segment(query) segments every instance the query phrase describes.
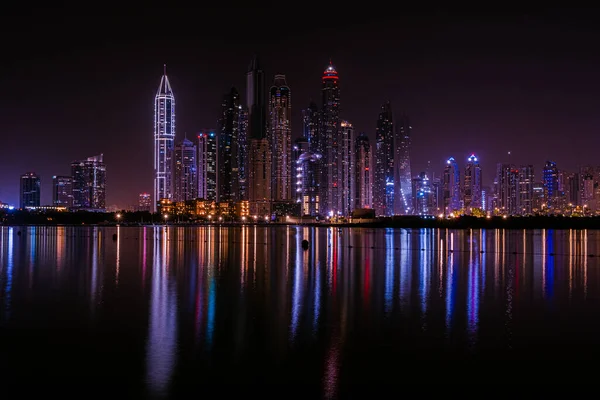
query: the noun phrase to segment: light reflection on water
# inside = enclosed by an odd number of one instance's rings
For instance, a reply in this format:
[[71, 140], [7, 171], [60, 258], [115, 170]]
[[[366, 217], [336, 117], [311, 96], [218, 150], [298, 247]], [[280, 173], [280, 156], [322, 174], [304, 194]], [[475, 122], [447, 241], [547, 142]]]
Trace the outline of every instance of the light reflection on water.
[[[577, 326], [585, 324], [584, 317], [598, 313], [600, 234], [595, 231], [576, 230], [554, 231], [364, 229], [297, 227], [168, 227], [158, 226], [137, 228], [119, 227], [0, 227], [0, 301], [3, 311], [0, 326], [6, 328], [48, 324], [72, 324], [60, 327], [60, 332], [89, 350], [102, 343], [84, 341], [81, 329], [101, 342], [117, 339], [100, 333], [124, 324], [134, 348], [136, 343], [142, 350], [118, 354], [130, 365], [145, 365], [127, 379], [143, 381], [149, 394], [166, 395], [186, 385], [204, 385], [229, 381], [263, 381], [272, 375], [285, 382], [314, 384], [320, 396], [333, 398], [365, 376], [359, 373], [368, 362], [374, 376], [395, 357], [460, 359], [471, 353], [483, 358], [501, 355], [516, 360], [534, 354], [536, 339], [567, 341], [577, 330], [563, 331], [566, 317]], [[83, 313], [93, 323], [82, 327], [64, 316]], [[303, 238], [310, 242], [308, 249], [302, 249]], [[13, 340], [16, 352], [24, 343]], [[94, 364], [94, 356], [85, 361]]]

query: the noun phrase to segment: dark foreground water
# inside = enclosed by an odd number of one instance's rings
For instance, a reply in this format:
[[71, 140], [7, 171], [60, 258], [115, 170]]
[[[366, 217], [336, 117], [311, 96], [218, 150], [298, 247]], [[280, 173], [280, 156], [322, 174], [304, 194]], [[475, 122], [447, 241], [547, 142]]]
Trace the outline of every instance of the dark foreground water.
[[[48, 395], [78, 393], [84, 398], [101, 393], [111, 397], [143, 398], [148, 397], [223, 398], [232, 395], [290, 398], [369, 398], [364, 393], [413, 385], [534, 383], [538, 386], [571, 381], [594, 371], [600, 342], [600, 233], [596, 231], [554, 231], [354, 229], [252, 226], [248, 227], [152, 227], [138, 228], [0, 227], [0, 383], [19, 385], [19, 398], [33, 392]], [[309, 250], [302, 250], [302, 238], [310, 241]]]

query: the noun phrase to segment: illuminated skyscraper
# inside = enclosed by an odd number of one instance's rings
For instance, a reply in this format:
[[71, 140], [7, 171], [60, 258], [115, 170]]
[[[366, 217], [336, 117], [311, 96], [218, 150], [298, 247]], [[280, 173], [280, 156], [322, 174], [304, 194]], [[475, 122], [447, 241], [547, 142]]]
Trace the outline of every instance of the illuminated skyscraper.
[[172, 198], [173, 191], [172, 180], [172, 153], [174, 145], [175, 133], [175, 98], [166, 74], [166, 64], [164, 71], [155, 99], [154, 126], [154, 209], [156, 212], [156, 207], [159, 200], [163, 198]]
[[412, 180], [410, 160], [411, 136], [411, 127], [407, 116], [403, 115], [400, 118], [396, 119], [394, 141], [394, 153], [393, 168], [394, 172], [393, 179], [394, 184], [393, 207], [393, 213], [399, 215], [412, 214], [413, 201], [412, 198]]
[[463, 194], [464, 207], [467, 213], [470, 213], [473, 208], [482, 208], [481, 179], [481, 168], [477, 157], [473, 154], [468, 157], [466, 166], [465, 167], [464, 177]]
[[272, 192], [272, 199], [275, 201], [286, 201], [292, 199], [291, 175], [292, 164], [291, 131], [291, 96], [290, 89], [287, 85], [284, 75], [275, 75], [273, 86], [270, 88], [269, 109], [269, 135], [271, 143], [272, 161], [271, 169], [272, 171], [272, 180], [271, 184]]
[[218, 171], [217, 178], [217, 201], [222, 202], [238, 200], [240, 195], [239, 165], [240, 159], [239, 154], [240, 144], [239, 135], [240, 113], [241, 109], [238, 91], [234, 87], [223, 97], [221, 113], [221, 117], [219, 121], [219, 130], [217, 164]]
[[251, 62], [247, 74], [247, 106], [249, 111], [248, 118], [249, 131], [248, 150], [248, 198], [250, 205], [250, 213], [257, 215], [271, 215], [271, 148], [267, 134], [264, 73], [259, 64], [256, 55]]
[[355, 207], [355, 179], [356, 175], [355, 166], [355, 137], [353, 125], [347, 121], [340, 121], [340, 135], [338, 163], [339, 191], [339, 204], [337, 208], [344, 216], [349, 216]]
[[495, 192], [496, 194], [496, 208], [498, 208], [497, 213], [504, 215], [513, 215], [520, 214], [519, 209], [519, 170], [514, 165], [506, 163], [497, 163], [496, 184]]
[[305, 138], [300, 138], [295, 141], [293, 148], [293, 156], [295, 160], [295, 166], [294, 170], [295, 176], [295, 192], [296, 202], [300, 204], [300, 212], [302, 216], [317, 216], [322, 215], [320, 208], [320, 185], [321, 179], [320, 175], [321, 171], [321, 154], [310, 151], [310, 142]]
[[546, 206], [550, 209], [556, 208], [559, 195], [559, 185], [558, 174], [559, 172], [555, 162], [547, 161], [545, 164], [543, 172], [544, 196], [546, 200]]
[[68, 207], [68, 208], [72, 207], [73, 203], [72, 182], [72, 177], [68, 176], [53, 176], [53, 205], [56, 206]]
[[373, 185], [372, 156], [372, 149], [368, 137], [364, 132], [358, 135], [355, 141], [355, 171], [354, 175], [355, 183], [355, 200], [354, 202], [355, 208], [372, 208], [372, 189]]
[[246, 108], [240, 105], [238, 128], [238, 173], [239, 185], [238, 200], [248, 200], [248, 112]]
[[197, 158], [197, 149], [193, 142], [186, 138], [174, 148], [174, 195], [173, 197], [175, 201], [184, 201], [193, 200], [198, 197], [198, 176], [197, 171], [198, 167]]
[[100, 155], [88, 158], [84, 160], [74, 161], [71, 165], [72, 178], [73, 208], [96, 210], [105, 210], [106, 180], [106, 167], [103, 161], [103, 154]]
[[198, 134], [198, 198], [207, 200], [216, 201], [217, 189], [216, 183], [217, 175], [217, 136], [214, 130], [204, 130]]
[[418, 177], [412, 179], [412, 187], [414, 203], [414, 214], [419, 215], [435, 215], [437, 211], [436, 193], [431, 181], [425, 172], [421, 172]]
[[533, 165], [522, 165], [519, 170], [518, 182], [519, 186], [519, 203], [518, 210], [519, 214], [530, 214], [533, 212], [534, 204], [534, 169]]
[[318, 154], [323, 154], [323, 142], [321, 139], [320, 130], [320, 114], [317, 105], [311, 101], [307, 109], [302, 110], [303, 122], [303, 136], [308, 141], [311, 152]]
[[20, 178], [20, 208], [24, 209], [26, 207], [40, 207], [40, 180], [39, 176], [32, 172], [24, 173]]
[[340, 196], [339, 165], [340, 128], [339, 120], [340, 104], [340, 90], [338, 84], [339, 76], [331, 61], [322, 75], [322, 105], [319, 137], [319, 142], [323, 141], [323, 163], [321, 192], [322, 194], [322, 210], [330, 215], [341, 213], [339, 197]]
[[392, 112], [390, 102], [386, 101], [381, 107], [377, 123], [376, 134], [375, 159], [375, 166], [373, 192], [373, 206], [378, 216], [383, 215], [389, 216], [393, 214], [394, 186], [394, 132]]
[[460, 199], [461, 195], [460, 190], [460, 171], [454, 158], [450, 157], [447, 161], [443, 176], [443, 188], [444, 210], [445, 215], [461, 209]]

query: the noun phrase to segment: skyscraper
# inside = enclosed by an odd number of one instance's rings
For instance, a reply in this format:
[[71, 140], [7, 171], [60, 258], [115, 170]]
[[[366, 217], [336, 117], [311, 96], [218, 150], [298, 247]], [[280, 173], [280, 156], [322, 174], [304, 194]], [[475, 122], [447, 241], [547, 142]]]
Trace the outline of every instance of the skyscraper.
[[233, 88], [223, 98], [221, 110], [221, 117], [219, 121], [219, 131], [217, 161], [218, 174], [217, 175], [217, 201], [224, 202], [238, 200], [240, 187], [239, 180], [239, 135], [240, 113], [240, 99], [237, 89]]
[[320, 192], [321, 154], [310, 151], [310, 142], [305, 138], [300, 138], [295, 141], [293, 148], [293, 156], [295, 160], [295, 180], [296, 188], [295, 192], [296, 198], [296, 202], [300, 204], [301, 215], [306, 216], [317, 216], [322, 215], [320, 208]]
[[186, 201], [198, 198], [198, 178], [197, 171], [198, 167], [197, 160], [197, 149], [195, 144], [186, 138], [175, 147], [174, 154], [174, 195], [173, 197], [175, 201]]
[[322, 75], [322, 102], [320, 136], [319, 141], [323, 141], [323, 165], [321, 190], [322, 194], [322, 210], [330, 215], [341, 213], [339, 198], [340, 184], [338, 175], [339, 171], [338, 161], [338, 154], [340, 142], [340, 127], [339, 123], [340, 101], [340, 91], [338, 83], [339, 79], [337, 72], [331, 61]]
[[53, 205], [56, 206], [66, 207], [69, 208], [73, 206], [72, 178], [73, 177], [67, 176], [53, 176]]
[[381, 107], [377, 123], [376, 136], [375, 171], [374, 177], [373, 194], [373, 205], [377, 215], [384, 215], [388, 216], [393, 215], [394, 181], [394, 132], [392, 111], [390, 102], [386, 101]]
[[198, 134], [198, 197], [205, 200], [216, 201], [217, 191], [217, 136], [214, 130], [204, 130]]
[[171, 198], [173, 193], [172, 182], [172, 153], [174, 145], [175, 133], [175, 99], [168, 79], [166, 73], [166, 64], [163, 75], [155, 99], [154, 126], [154, 209], [155, 212], [159, 200], [163, 198]]
[[481, 185], [481, 168], [477, 157], [473, 154], [468, 157], [466, 166], [465, 167], [464, 177], [463, 194], [464, 207], [467, 213], [470, 213], [473, 208], [482, 208], [481, 193], [482, 190]]
[[238, 200], [248, 200], [248, 112], [246, 108], [240, 105], [238, 128], [238, 183], [239, 187]]
[[498, 208], [498, 213], [505, 215], [514, 215], [519, 213], [519, 170], [514, 165], [506, 163], [497, 163], [496, 184], [495, 192], [496, 194], [496, 208]]
[[71, 165], [72, 179], [73, 203], [73, 208], [96, 210], [105, 210], [106, 180], [106, 167], [103, 161], [103, 154], [78, 161], [73, 161]]
[[291, 96], [290, 89], [287, 85], [285, 75], [275, 75], [273, 86], [270, 88], [269, 109], [269, 124], [271, 142], [272, 162], [272, 181], [271, 185], [272, 189], [272, 197], [274, 201], [287, 201], [292, 199], [291, 174], [292, 167], [291, 128]]
[[450, 157], [447, 161], [443, 176], [443, 188], [444, 210], [444, 214], [450, 214], [461, 209], [460, 198], [460, 171], [454, 158]]
[[307, 109], [302, 110], [303, 124], [303, 136], [309, 142], [310, 151], [316, 154], [323, 154], [323, 141], [320, 134], [320, 114], [317, 105], [311, 101]]
[[414, 214], [419, 215], [434, 215], [437, 210], [436, 195], [435, 190], [429, 178], [425, 172], [421, 172], [416, 178], [412, 179], [412, 187], [414, 203]]
[[355, 137], [353, 124], [347, 121], [340, 121], [340, 137], [338, 163], [339, 191], [339, 205], [337, 208], [341, 211], [342, 215], [350, 216], [355, 207], [355, 179], [356, 175], [355, 166]]
[[410, 161], [411, 135], [411, 127], [407, 116], [403, 115], [396, 119], [394, 141], [394, 159], [393, 163], [394, 173], [393, 180], [394, 184], [393, 209], [394, 214], [412, 214], [413, 201], [412, 198], [412, 179]]
[[533, 165], [522, 165], [519, 170], [518, 185], [519, 183], [519, 214], [530, 214], [533, 212], [534, 204], [534, 193], [533, 189], [535, 181], [534, 180], [534, 169]]
[[354, 202], [355, 208], [372, 208], [372, 191], [373, 181], [372, 177], [373, 173], [372, 168], [372, 150], [368, 136], [364, 133], [360, 133], [355, 140], [355, 171], [354, 175], [355, 183], [355, 200]]
[[555, 162], [547, 161], [545, 164], [543, 172], [544, 196], [546, 200], [546, 206], [551, 209], [556, 207], [559, 195], [559, 190], [558, 169]]
[[248, 176], [248, 195], [250, 206], [250, 214], [270, 215], [271, 211], [271, 149], [267, 134], [264, 73], [255, 55], [250, 64], [247, 74], [247, 98], [249, 133]]
[[20, 178], [20, 208], [24, 209], [26, 207], [40, 207], [40, 180], [39, 176], [32, 172], [24, 173]]

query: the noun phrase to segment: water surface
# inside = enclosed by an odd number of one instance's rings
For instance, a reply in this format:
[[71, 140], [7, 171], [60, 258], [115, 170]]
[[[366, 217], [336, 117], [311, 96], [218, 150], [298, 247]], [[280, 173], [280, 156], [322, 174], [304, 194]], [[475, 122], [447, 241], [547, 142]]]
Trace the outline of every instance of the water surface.
[[[431, 385], [514, 382], [533, 383], [532, 374], [571, 379], [588, 370], [585, 362], [595, 362], [600, 338], [600, 275], [599, 270], [600, 232], [580, 230], [508, 230], [376, 229], [293, 227], [154, 227], [0, 227], [0, 377], [2, 383], [29, 382], [20, 393], [96, 393], [106, 390], [107, 396], [213, 398], [233, 394], [312, 398], [366, 398], [361, 393], [412, 384]], [[302, 249], [301, 240], [309, 240], [309, 250]]]

